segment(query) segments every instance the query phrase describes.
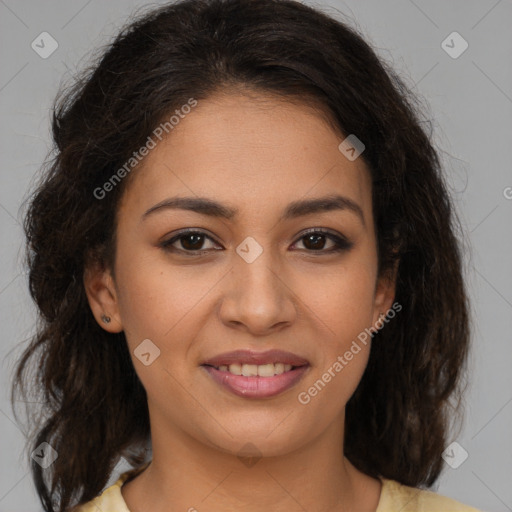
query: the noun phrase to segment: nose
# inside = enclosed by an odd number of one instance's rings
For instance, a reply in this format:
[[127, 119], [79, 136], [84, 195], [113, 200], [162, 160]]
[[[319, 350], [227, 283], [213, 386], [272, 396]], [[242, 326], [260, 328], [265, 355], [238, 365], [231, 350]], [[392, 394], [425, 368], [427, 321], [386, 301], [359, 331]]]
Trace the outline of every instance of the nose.
[[265, 250], [258, 258], [250, 263], [240, 257], [236, 256], [224, 297], [220, 309], [220, 316], [223, 323], [229, 327], [244, 330], [256, 336], [263, 336], [292, 325], [297, 315], [297, 299], [292, 289], [294, 285], [286, 282], [286, 275], [272, 259], [270, 252]]

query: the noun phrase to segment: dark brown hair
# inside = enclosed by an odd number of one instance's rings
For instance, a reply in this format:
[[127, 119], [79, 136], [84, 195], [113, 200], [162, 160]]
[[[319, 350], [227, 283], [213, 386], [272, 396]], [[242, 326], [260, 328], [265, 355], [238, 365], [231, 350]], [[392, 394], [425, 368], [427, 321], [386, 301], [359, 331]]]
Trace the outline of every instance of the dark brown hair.
[[[375, 338], [366, 372], [346, 408], [345, 454], [356, 467], [369, 475], [387, 477], [412, 486], [432, 485], [440, 474], [453, 397], [459, 397], [469, 341], [468, 309], [457, 230], [458, 224], [441, 171], [441, 165], [419, 104], [404, 83], [348, 24], [293, 0], [183, 0], [149, 11], [126, 26], [93, 66], [56, 100], [52, 123], [55, 151], [30, 201], [25, 219], [30, 291], [41, 315], [37, 331], [17, 365], [13, 393], [13, 407], [19, 393], [39, 403], [30, 450], [47, 441], [60, 455], [47, 470], [32, 460], [33, 478], [45, 511], [65, 511], [75, 504], [91, 500], [103, 489], [121, 455], [135, 467], [144, 462], [150, 431], [145, 391], [134, 370], [123, 333], [111, 335], [99, 327], [89, 308], [83, 285], [84, 268], [91, 257], [112, 266], [117, 206], [126, 184], [126, 179], [99, 200], [94, 194], [145, 142], [160, 121], [193, 98], [199, 101], [230, 88], [268, 94], [307, 105], [320, 106], [341, 134], [354, 134], [367, 146], [362, 156], [370, 170], [380, 274], [386, 273], [398, 262], [396, 300], [403, 308]], [[31, 360], [35, 364], [33, 379], [28, 374]]]

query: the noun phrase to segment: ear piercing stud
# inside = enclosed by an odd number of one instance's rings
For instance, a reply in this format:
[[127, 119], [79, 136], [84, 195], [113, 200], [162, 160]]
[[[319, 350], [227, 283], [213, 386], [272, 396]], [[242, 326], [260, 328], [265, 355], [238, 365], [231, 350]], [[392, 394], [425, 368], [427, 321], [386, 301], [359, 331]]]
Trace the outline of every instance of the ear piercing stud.
[[103, 322], [107, 324], [111, 322], [111, 318], [108, 316], [104, 315], [103, 314], [101, 318]]

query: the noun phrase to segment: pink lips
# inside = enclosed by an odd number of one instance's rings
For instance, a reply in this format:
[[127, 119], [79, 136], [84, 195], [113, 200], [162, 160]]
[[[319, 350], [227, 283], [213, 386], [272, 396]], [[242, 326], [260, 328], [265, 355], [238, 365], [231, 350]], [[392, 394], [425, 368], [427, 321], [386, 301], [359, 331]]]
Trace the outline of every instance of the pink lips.
[[280, 363], [289, 364], [293, 366], [302, 366], [310, 364], [307, 360], [289, 352], [274, 349], [263, 352], [259, 352], [248, 350], [239, 350], [221, 354], [203, 362], [203, 365], [208, 365], [218, 367], [223, 365], [238, 364], [251, 364], [262, 365], [272, 363]]
[[[298, 382], [308, 370], [309, 366], [308, 361], [292, 353], [279, 350], [271, 350], [261, 353], [245, 350], [240, 350], [219, 355], [206, 361], [201, 365], [216, 382], [236, 395], [247, 398], [264, 398], [276, 396], [290, 388]], [[233, 364], [244, 364], [263, 365], [271, 363], [280, 363], [292, 365], [292, 370], [270, 377], [253, 376], [249, 377], [233, 374], [228, 371], [221, 371], [218, 367]]]
[[222, 371], [210, 366], [203, 366], [215, 381], [237, 395], [248, 398], [262, 398], [271, 397], [279, 394], [292, 387], [295, 383], [299, 381], [310, 366], [302, 366], [272, 377], [259, 377], [261, 376], [246, 377], [232, 374], [227, 371]]

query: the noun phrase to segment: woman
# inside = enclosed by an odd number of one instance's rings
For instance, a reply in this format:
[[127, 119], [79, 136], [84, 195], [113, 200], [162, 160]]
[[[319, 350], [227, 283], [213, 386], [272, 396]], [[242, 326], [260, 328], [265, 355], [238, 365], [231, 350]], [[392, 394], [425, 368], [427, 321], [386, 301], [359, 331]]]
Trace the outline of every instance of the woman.
[[[44, 511], [242, 510], [433, 511], [476, 510], [426, 490], [437, 480], [443, 467], [442, 453], [450, 442], [450, 406], [458, 396], [469, 344], [467, 303], [454, 215], [435, 153], [409, 91], [352, 29], [314, 9], [290, 0], [182, 0], [153, 10], [124, 29], [95, 66], [56, 104], [53, 125], [56, 155], [33, 197], [26, 219], [31, 293], [41, 313], [40, 329], [18, 365], [15, 392], [30, 388], [25, 377], [29, 362], [39, 357], [34, 389], [41, 388], [45, 405], [32, 442], [32, 471]], [[121, 455], [134, 467], [104, 490]]]

